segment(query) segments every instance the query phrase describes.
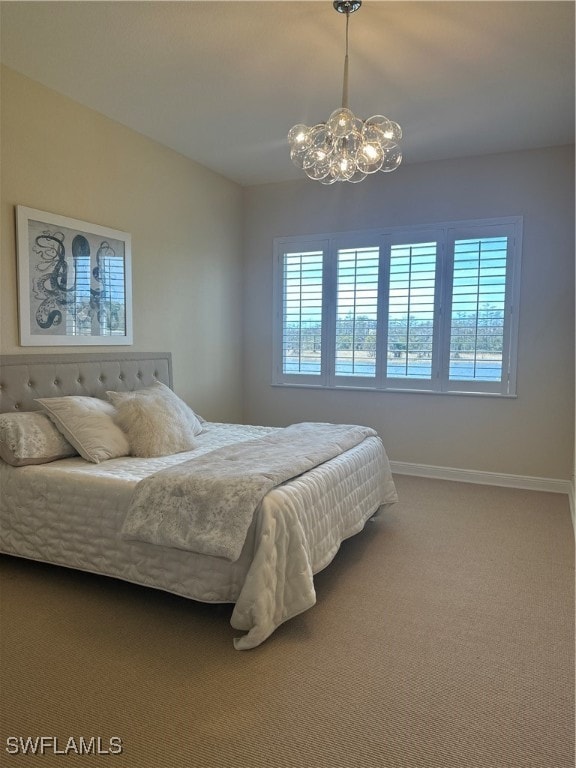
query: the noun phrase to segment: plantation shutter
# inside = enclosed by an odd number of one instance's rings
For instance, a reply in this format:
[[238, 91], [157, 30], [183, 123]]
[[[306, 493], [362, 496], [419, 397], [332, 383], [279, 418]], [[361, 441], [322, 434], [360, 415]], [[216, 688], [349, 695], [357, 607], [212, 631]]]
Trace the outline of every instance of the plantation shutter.
[[335, 337], [335, 376], [375, 378], [376, 368], [379, 265], [380, 249], [373, 246], [357, 248], [339, 248], [337, 254], [336, 328]]
[[502, 377], [505, 315], [507, 245], [507, 237], [456, 240], [454, 247], [453, 289], [451, 313], [449, 379], [456, 380], [500, 381]]
[[394, 243], [390, 248], [389, 271], [387, 345], [387, 379], [409, 379], [428, 380], [432, 379], [434, 343], [433, 345], [436, 296], [436, 274], [438, 245], [436, 241]]
[[443, 389], [447, 391], [465, 391], [510, 394], [515, 390], [515, 363], [517, 343], [517, 296], [519, 288], [519, 254], [521, 235], [520, 222], [507, 224], [488, 223], [484, 226], [456, 227], [449, 232], [448, 240], [452, 263], [448, 267], [451, 278], [447, 299], [448, 313], [444, 343], [445, 359]]
[[280, 253], [281, 293], [281, 314], [280, 321], [282, 339], [279, 366], [282, 378], [294, 378], [303, 382], [310, 378], [318, 380], [322, 373], [323, 331], [323, 305], [324, 249], [313, 248]]

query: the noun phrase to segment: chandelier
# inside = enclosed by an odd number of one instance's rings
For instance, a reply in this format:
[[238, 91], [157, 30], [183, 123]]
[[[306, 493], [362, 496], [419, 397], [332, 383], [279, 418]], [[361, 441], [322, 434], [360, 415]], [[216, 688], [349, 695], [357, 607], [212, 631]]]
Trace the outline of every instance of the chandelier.
[[291, 149], [290, 155], [294, 164], [305, 172], [308, 177], [327, 185], [338, 181], [361, 182], [368, 174], [393, 171], [401, 164], [402, 154], [398, 143], [402, 137], [402, 130], [398, 124], [382, 115], [375, 115], [363, 121], [355, 116], [348, 106], [348, 28], [350, 15], [360, 8], [362, 0], [333, 0], [335, 11], [346, 15], [346, 46], [342, 98], [342, 107], [333, 111], [326, 123], [320, 123], [311, 127], [301, 124], [294, 125], [287, 136]]

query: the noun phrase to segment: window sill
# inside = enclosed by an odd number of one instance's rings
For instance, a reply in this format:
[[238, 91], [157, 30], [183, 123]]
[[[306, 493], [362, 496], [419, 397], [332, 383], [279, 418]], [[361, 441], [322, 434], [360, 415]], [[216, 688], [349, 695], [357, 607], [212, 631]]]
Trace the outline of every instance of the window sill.
[[356, 387], [349, 385], [326, 386], [303, 383], [271, 383], [270, 386], [279, 388], [298, 389], [310, 389], [322, 391], [341, 391], [364, 392], [386, 394], [390, 393], [394, 394], [425, 395], [468, 397], [474, 397], [514, 399], [518, 398], [517, 393], [509, 393], [465, 391], [450, 390], [444, 391], [425, 389], [388, 387], [390, 388], [381, 388], [361, 386]]

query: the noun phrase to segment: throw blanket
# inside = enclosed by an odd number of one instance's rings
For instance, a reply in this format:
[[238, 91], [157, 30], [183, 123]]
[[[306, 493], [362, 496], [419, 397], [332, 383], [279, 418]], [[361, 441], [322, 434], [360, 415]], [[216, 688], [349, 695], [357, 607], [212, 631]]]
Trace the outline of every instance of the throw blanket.
[[373, 429], [361, 426], [318, 423], [302, 423], [293, 425], [260, 438], [227, 446], [158, 472], [137, 483], [122, 530], [123, 537], [204, 554], [218, 556], [234, 561], [239, 558], [256, 508], [266, 493], [274, 487], [319, 465], [360, 443], [367, 437], [377, 435]]

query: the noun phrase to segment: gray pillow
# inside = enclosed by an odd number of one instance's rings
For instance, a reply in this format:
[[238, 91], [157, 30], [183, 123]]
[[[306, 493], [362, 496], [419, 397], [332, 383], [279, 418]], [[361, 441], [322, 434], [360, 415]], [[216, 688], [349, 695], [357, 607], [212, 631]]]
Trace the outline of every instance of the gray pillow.
[[95, 397], [79, 396], [63, 396], [65, 397], [45, 398], [36, 400], [47, 413], [58, 429], [86, 460], [95, 463], [109, 459], [129, 455], [130, 447], [126, 436], [114, 421], [115, 409], [109, 402]]
[[15, 467], [47, 463], [59, 459], [77, 455], [77, 451], [50, 420], [47, 415], [41, 412], [23, 412], [21, 413], [6, 413], [0, 414], [0, 457], [6, 462]]

